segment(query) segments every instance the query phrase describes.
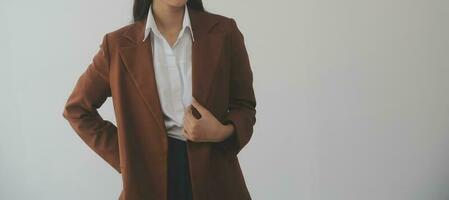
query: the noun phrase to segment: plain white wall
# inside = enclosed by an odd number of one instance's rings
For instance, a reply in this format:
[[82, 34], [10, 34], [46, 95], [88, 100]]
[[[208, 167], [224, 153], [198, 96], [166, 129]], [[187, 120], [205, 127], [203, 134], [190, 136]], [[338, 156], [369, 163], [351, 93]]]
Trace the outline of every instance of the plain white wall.
[[[258, 105], [257, 122], [252, 140], [239, 156], [247, 183], [254, 200], [285, 199], [326, 200], [449, 200], [449, 75], [449, 1], [443, 0], [416, 1], [412, 0], [343, 0], [339, 1], [325, 0], [228, 1], [204, 0], [206, 10], [235, 18], [244, 35], [253, 68]], [[16, 200], [29, 199], [55, 200], [102, 199], [116, 199], [121, 189], [121, 177], [82, 142], [62, 117], [63, 106], [78, 77], [90, 62], [100, 43], [104, 33], [114, 30], [130, 22], [132, 1], [106, 0], [58, 1], [54, 0], [26, 1], [0, 0], [0, 87], [1, 91], [0, 140], [0, 199]], [[114, 120], [111, 99], [99, 111], [107, 119]]]

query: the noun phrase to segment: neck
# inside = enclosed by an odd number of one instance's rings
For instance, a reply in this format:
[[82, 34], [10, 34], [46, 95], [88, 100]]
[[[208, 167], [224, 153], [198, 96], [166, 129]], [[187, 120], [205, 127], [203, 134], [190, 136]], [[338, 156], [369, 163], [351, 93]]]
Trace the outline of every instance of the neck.
[[153, 15], [155, 19], [155, 21], [158, 27], [161, 31], [167, 31], [169, 32], [173, 30], [177, 30], [181, 28], [184, 14], [184, 6], [178, 7], [172, 6], [160, 1], [153, 1], [150, 12], [153, 12]]

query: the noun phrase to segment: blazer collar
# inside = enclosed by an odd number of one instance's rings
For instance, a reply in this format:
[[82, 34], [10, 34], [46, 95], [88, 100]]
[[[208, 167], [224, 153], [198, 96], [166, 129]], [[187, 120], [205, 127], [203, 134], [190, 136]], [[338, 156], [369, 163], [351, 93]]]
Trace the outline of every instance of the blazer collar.
[[[192, 44], [192, 95], [196, 100], [214, 114], [214, 111], [209, 101], [214, 77], [219, 66], [221, 56], [223, 52], [224, 40], [224, 33], [221, 31], [211, 31], [214, 26], [219, 23], [219, 19], [213, 15], [188, 8], [192, 28], [195, 40]], [[163, 133], [165, 134], [165, 128], [162, 111], [156, 84], [153, 64], [152, 49], [149, 37], [144, 40], [146, 19], [136, 22], [123, 32], [124, 41], [119, 42], [120, 46], [118, 48], [119, 54], [123, 62], [125, 68], [146, 106]]]

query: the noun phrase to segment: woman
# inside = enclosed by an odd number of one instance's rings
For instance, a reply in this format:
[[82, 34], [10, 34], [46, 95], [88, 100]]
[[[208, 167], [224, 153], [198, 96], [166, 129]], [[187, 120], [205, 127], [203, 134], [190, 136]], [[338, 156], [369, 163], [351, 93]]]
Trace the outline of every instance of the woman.
[[[163, 200], [167, 199], [224, 200], [238, 200], [251, 199], [239, 163], [237, 155], [251, 138], [256, 120], [256, 102], [252, 84], [253, 78], [243, 36], [238, 28], [234, 19], [204, 11], [201, 0], [134, 0], [134, 22], [119, 29], [105, 34], [98, 52], [91, 63], [79, 78], [64, 108], [63, 116], [86, 144], [122, 175], [123, 187], [119, 200]], [[108, 97], [112, 97], [117, 126], [101, 117], [97, 111]]]

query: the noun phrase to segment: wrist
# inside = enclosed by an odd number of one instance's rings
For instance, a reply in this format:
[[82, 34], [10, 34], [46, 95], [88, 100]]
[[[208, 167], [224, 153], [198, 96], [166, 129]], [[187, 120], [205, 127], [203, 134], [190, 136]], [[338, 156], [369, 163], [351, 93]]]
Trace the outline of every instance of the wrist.
[[226, 124], [222, 125], [222, 135], [223, 136], [222, 139], [223, 137], [222, 141], [223, 140], [231, 136], [234, 131], [234, 126], [231, 124]]

